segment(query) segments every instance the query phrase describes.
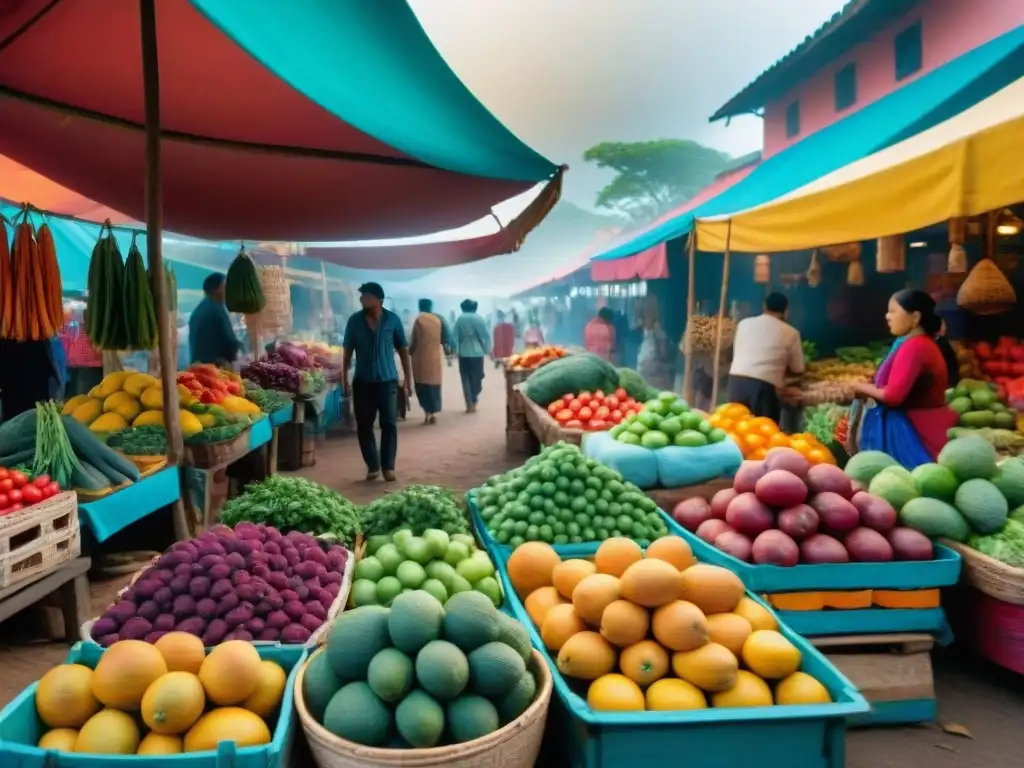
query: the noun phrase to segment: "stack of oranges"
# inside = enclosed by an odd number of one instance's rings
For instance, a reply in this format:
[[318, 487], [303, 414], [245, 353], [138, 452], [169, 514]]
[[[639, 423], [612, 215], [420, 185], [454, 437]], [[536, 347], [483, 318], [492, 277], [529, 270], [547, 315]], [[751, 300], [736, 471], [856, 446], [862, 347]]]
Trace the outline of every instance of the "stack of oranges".
[[764, 459], [768, 451], [775, 447], [788, 447], [800, 452], [812, 465], [821, 463], [836, 464], [835, 459], [831, 453], [819, 440], [809, 433], [787, 434], [781, 431], [778, 425], [770, 418], [753, 416], [745, 406], [737, 403], [729, 403], [721, 406], [707, 419], [711, 425], [725, 431], [736, 443], [746, 459], [757, 460]]

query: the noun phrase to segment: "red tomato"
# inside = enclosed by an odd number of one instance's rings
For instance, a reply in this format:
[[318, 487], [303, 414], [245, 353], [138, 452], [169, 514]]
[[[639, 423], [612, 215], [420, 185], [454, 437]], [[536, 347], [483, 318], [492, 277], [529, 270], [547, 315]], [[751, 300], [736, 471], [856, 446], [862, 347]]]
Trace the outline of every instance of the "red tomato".
[[636, 411], [632, 409], [629, 409], [624, 412], [623, 416], [625, 417], [634, 416], [636, 413]]
[[0, 467], [0, 480], [2, 480], [7, 479], [9, 475], [9, 471], [6, 468]]
[[575, 395], [571, 393], [567, 393], [562, 397], [562, 401], [567, 405], [571, 403], [575, 399]]
[[553, 415], [559, 410], [563, 407], [564, 403], [560, 400], [556, 400], [548, 405], [547, 410], [549, 414]]
[[13, 504], [19, 504], [23, 498], [23, 494], [21, 490], [17, 489], [13, 489], [7, 494], [9, 501]]
[[588, 391], [584, 391], [579, 393], [578, 398], [581, 401], [585, 402], [590, 400], [593, 398], [593, 394]]
[[42, 474], [44, 475], [40, 475], [32, 481], [33, 485], [41, 489], [46, 487], [51, 481], [48, 475]]
[[614, 394], [620, 401], [624, 400], [628, 397], [628, 393], [621, 387], [616, 390]]
[[577, 415], [580, 420], [584, 422], [589, 421], [593, 416], [593, 412], [591, 408], [586, 406], [579, 409]]
[[579, 412], [583, 406], [582, 402], [578, 399], [573, 399], [568, 405], [569, 410], [575, 413]]
[[62, 490], [59, 485], [56, 481], [52, 481], [46, 486], [45, 492], [48, 498], [60, 494]]
[[4, 514], [9, 514], [20, 511], [25, 507], [20, 503], [16, 503], [4, 510]]
[[603, 401], [596, 398], [593, 398], [588, 404], [591, 409], [594, 410], [603, 406]]
[[9, 506], [11, 502], [6, 494], [0, 494], [0, 509], [3, 509]]
[[610, 412], [611, 419], [617, 423], [621, 421], [623, 417], [622, 411], [617, 408]]
[[609, 408], [613, 410], [619, 406], [620, 402], [618, 397], [614, 395], [611, 395], [605, 398], [605, 403]]
[[608, 428], [608, 424], [604, 420], [598, 419], [593, 419], [588, 422], [588, 429], [596, 431], [604, 430]]
[[565, 428], [574, 429], [582, 429], [583, 425], [581, 421], [577, 419], [567, 421], [564, 425]]
[[595, 418], [603, 420], [607, 418], [610, 413], [610, 409], [603, 405], [595, 409], [594, 414]]
[[29, 482], [29, 478], [23, 473], [13, 469], [10, 473], [9, 478], [12, 482], [15, 488], [21, 488]]
[[601, 390], [600, 389], [596, 391], [595, 390], [594, 397], [597, 399], [602, 399], [605, 397], [605, 393]]
[[563, 423], [567, 422], [573, 419], [575, 415], [570, 409], [564, 408], [558, 411], [553, 415], [557, 422]]
[[13, 481], [8, 477], [0, 481], [0, 493], [9, 493], [14, 487]]
[[22, 490], [22, 499], [26, 505], [30, 505], [38, 503], [44, 499], [42, 491], [37, 487], [33, 485], [26, 485]]

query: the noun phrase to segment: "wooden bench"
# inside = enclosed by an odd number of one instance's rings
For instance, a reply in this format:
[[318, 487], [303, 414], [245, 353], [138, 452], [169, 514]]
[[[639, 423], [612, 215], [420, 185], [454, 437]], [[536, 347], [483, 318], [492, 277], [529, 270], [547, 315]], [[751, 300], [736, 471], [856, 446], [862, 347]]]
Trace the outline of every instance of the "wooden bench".
[[87, 574], [92, 562], [89, 557], [80, 557], [54, 570], [42, 573], [33, 579], [21, 582], [0, 591], [0, 622], [56, 593], [63, 616], [65, 640], [71, 645], [79, 640], [79, 627], [91, 618], [91, 592]]

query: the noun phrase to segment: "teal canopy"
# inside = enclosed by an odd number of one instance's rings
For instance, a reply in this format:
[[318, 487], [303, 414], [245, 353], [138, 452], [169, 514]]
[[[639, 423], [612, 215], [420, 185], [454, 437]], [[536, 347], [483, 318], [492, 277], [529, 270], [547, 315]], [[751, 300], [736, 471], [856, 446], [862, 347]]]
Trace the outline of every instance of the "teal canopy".
[[627, 258], [664, 242], [686, 235], [692, 230], [695, 217], [717, 216], [743, 210], [769, 202], [839, 168], [923, 131], [961, 112], [995, 93], [1024, 75], [1024, 25], [955, 59], [843, 119], [815, 133], [765, 160], [746, 177], [710, 200], [632, 237], [629, 241], [601, 253], [591, 260], [604, 261]]

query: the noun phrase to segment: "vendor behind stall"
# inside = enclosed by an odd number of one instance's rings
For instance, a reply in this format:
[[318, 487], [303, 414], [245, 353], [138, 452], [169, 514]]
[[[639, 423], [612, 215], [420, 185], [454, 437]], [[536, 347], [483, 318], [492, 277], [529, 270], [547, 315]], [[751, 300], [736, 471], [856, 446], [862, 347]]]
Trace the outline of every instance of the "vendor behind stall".
[[733, 348], [733, 358], [730, 370], [727, 390], [729, 402], [743, 404], [756, 416], [767, 417], [778, 423], [782, 411], [778, 392], [785, 386], [786, 373], [802, 374], [804, 370], [804, 357], [800, 332], [786, 322], [788, 300], [782, 293], [774, 292], [766, 297], [762, 315], [741, 320], [736, 327]]
[[33, 408], [37, 402], [49, 399], [62, 399], [66, 374], [66, 364], [61, 344], [55, 340], [21, 342], [0, 338], [0, 357], [3, 361], [0, 371], [0, 419], [5, 421]]
[[193, 311], [189, 320], [189, 346], [192, 363], [210, 363], [229, 367], [235, 360], [242, 346], [232, 327], [230, 317], [225, 305], [225, 275], [221, 273], [214, 273], [207, 276], [203, 283], [204, 297]]

